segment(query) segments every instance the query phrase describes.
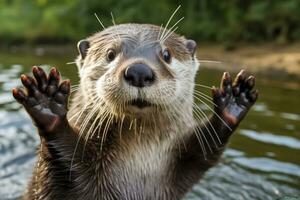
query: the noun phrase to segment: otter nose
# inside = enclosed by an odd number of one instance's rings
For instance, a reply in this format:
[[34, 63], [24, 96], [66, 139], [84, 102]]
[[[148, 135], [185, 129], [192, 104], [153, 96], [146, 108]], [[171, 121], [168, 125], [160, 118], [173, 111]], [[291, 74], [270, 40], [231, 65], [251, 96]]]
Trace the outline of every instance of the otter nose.
[[130, 66], [125, 70], [124, 75], [124, 77], [126, 81], [129, 84], [136, 87], [141, 87], [150, 86], [154, 81], [154, 75], [152, 70], [151, 69], [151, 68], [144, 64], [135, 64]]

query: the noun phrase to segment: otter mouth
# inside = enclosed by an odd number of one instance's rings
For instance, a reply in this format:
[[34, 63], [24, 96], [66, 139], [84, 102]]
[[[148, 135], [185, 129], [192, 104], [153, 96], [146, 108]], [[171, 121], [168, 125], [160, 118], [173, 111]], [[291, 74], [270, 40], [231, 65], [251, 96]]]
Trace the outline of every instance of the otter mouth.
[[147, 107], [153, 106], [153, 104], [149, 102], [142, 99], [138, 99], [140, 98], [132, 100], [129, 102], [129, 106], [130, 105], [137, 107], [141, 109]]

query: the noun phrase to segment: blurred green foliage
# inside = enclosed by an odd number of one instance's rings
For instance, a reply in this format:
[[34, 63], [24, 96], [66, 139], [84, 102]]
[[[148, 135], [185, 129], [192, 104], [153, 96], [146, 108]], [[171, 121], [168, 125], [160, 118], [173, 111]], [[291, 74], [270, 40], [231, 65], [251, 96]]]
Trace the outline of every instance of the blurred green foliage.
[[173, 22], [174, 23], [183, 16], [186, 18], [179, 24], [178, 32], [195, 39], [199, 41], [220, 42], [228, 46], [237, 42], [250, 42], [273, 41], [281, 43], [285, 43], [300, 39], [300, 0], [228, 0], [226, 1], [214, 0], [122, 0], [116, 1], [110, 0], [0, 0], [0, 44], [7, 44], [25, 42], [33, 43], [46, 42], [67, 42], [77, 40], [102, 29], [95, 17], [93, 13], [97, 13], [105, 26], [112, 26], [111, 13], [113, 13], [116, 23], [124, 23], [133, 22], [142, 23], [165, 24], [178, 5], [183, 5], [175, 16]]

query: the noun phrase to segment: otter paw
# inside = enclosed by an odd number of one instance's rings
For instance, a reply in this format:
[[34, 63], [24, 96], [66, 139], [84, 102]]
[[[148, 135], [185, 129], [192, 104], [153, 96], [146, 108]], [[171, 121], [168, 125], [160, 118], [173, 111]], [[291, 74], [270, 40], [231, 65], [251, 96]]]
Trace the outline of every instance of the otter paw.
[[43, 131], [50, 132], [54, 130], [64, 123], [66, 122], [67, 107], [70, 90], [70, 81], [66, 80], [60, 83], [60, 77], [59, 73], [56, 68], [52, 68], [50, 72], [48, 78], [47, 76], [42, 68], [38, 67], [33, 67], [32, 73], [33, 71], [34, 78], [26, 75], [21, 75], [21, 80], [26, 90], [25, 92], [21, 89], [14, 88], [12, 91], [14, 97], [18, 102], [22, 104], [33, 120], [35, 124], [39, 129]]
[[257, 99], [258, 95], [258, 91], [253, 89], [255, 84], [255, 80], [254, 76], [246, 77], [244, 70], [241, 70], [238, 74], [233, 83], [229, 73], [225, 72], [222, 77], [220, 89], [216, 88], [213, 88], [212, 91], [214, 103], [216, 104], [215, 109], [216, 114], [223, 120], [231, 127], [237, 126]]

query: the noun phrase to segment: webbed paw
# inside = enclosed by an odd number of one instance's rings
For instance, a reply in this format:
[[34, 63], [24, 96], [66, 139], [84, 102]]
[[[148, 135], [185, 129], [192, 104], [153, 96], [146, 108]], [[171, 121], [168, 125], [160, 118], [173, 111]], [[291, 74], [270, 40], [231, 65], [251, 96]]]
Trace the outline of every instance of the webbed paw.
[[43, 131], [50, 132], [54, 130], [64, 123], [66, 122], [67, 107], [70, 90], [70, 81], [66, 80], [60, 83], [60, 77], [59, 73], [56, 68], [52, 68], [48, 77], [42, 68], [38, 67], [33, 67], [32, 71], [35, 78], [25, 75], [21, 75], [21, 80], [26, 90], [25, 92], [21, 89], [14, 88], [12, 91], [14, 97], [18, 102], [22, 104], [33, 120], [35, 124], [39, 129]]
[[214, 103], [218, 106], [215, 106], [215, 111], [219, 116], [223, 120], [232, 128], [236, 127], [246, 114], [250, 108], [255, 102], [258, 96], [258, 91], [253, 89], [255, 84], [255, 80], [254, 76], [246, 77], [244, 70], [241, 70], [238, 74], [233, 83], [229, 73], [225, 72], [222, 77], [220, 89], [216, 88], [212, 89]]

